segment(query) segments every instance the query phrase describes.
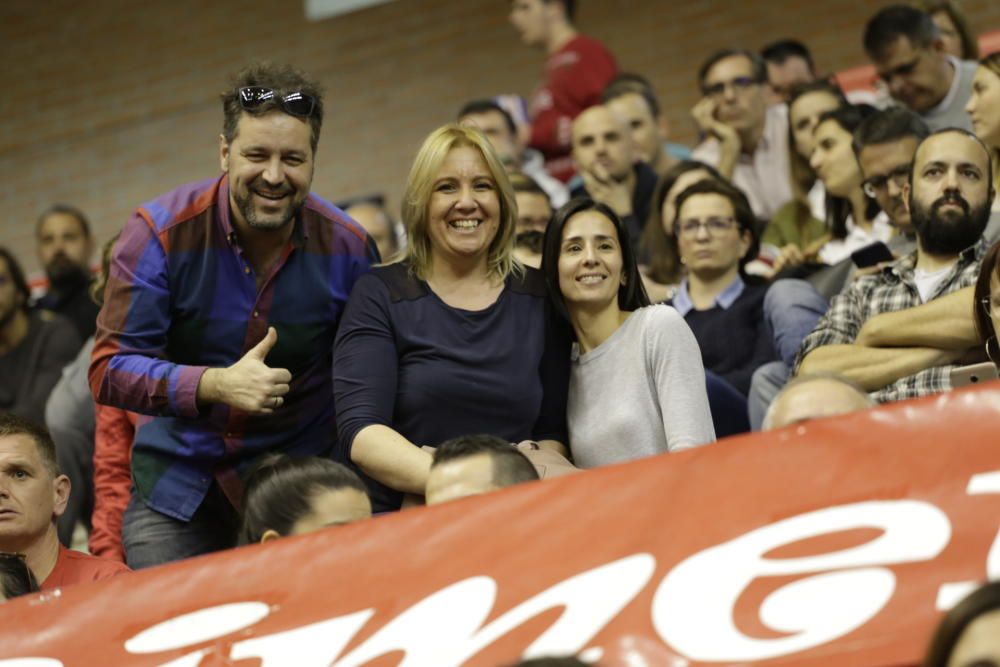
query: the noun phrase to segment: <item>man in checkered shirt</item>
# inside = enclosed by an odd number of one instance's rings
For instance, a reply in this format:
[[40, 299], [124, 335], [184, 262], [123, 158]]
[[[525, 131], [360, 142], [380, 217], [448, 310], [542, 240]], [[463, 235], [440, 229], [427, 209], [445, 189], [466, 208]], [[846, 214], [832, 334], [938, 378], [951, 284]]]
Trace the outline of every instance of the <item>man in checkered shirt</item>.
[[[874, 275], [859, 278], [834, 298], [828, 311], [802, 345], [796, 363], [796, 373], [837, 372], [857, 382], [881, 403], [933, 394], [950, 388], [949, 371], [973, 343], [971, 289], [977, 278], [981, 258], [988, 246], [982, 238], [994, 196], [992, 170], [988, 151], [973, 134], [952, 127], [932, 134], [922, 142], [915, 153], [907, 199], [918, 242], [917, 250]], [[901, 326], [893, 333], [893, 322]]]

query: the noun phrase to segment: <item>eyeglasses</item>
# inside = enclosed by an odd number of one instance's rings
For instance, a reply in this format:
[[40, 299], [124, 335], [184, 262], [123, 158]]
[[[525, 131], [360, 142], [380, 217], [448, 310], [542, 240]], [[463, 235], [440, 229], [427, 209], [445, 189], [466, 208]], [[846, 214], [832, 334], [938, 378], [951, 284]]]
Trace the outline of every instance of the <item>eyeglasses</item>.
[[908, 163], [903, 165], [898, 166], [886, 175], [874, 176], [864, 181], [863, 186], [863, 190], [867, 196], [874, 198], [879, 194], [886, 191], [890, 179], [897, 187], [901, 187], [909, 182], [909, 178], [912, 167], [912, 163]]
[[[315, 107], [316, 101], [314, 97], [300, 91], [292, 91], [278, 98], [283, 109], [289, 114], [300, 117], [310, 117]], [[278, 94], [275, 90], [269, 88], [253, 86], [239, 88], [239, 101], [242, 108], [249, 110], [254, 109], [276, 98]]]
[[729, 81], [720, 82], [709, 85], [703, 87], [703, 94], [712, 97], [720, 97], [724, 94], [726, 87], [731, 87], [734, 91], [739, 92], [745, 91], [751, 87], [761, 83], [752, 77], [737, 77]]
[[696, 237], [703, 228], [711, 235], [720, 235], [734, 228], [736, 224], [736, 220], [731, 217], [713, 217], [702, 221], [695, 219], [680, 220], [677, 226], [681, 235], [691, 237]]

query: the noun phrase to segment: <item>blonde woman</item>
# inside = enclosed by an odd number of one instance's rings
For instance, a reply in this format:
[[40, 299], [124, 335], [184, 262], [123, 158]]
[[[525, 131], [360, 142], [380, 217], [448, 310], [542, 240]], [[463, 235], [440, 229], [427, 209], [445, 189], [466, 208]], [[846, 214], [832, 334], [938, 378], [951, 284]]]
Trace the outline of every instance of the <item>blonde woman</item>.
[[425, 449], [462, 434], [487, 433], [515, 442], [534, 440], [542, 447], [564, 454], [566, 389], [569, 369], [569, 334], [551, 314], [541, 273], [520, 265], [513, 257], [516, 210], [514, 195], [505, 170], [485, 136], [473, 128], [449, 124], [430, 134], [419, 151], [406, 184], [401, 214], [410, 240], [402, 260], [375, 269], [355, 286], [340, 326], [334, 354], [334, 385], [338, 430], [338, 456], [367, 475], [375, 513], [399, 508], [404, 493], [423, 494], [432, 455]]

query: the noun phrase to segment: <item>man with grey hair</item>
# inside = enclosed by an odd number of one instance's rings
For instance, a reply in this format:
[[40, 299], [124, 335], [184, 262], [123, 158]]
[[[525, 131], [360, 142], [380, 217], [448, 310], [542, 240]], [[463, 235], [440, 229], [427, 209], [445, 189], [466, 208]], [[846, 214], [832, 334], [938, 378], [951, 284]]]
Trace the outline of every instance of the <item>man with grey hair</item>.
[[810, 420], [835, 416], [869, 408], [878, 405], [864, 390], [860, 385], [840, 375], [833, 373], [817, 373], [809, 375], [802, 375], [787, 384], [777, 395], [769, 407], [763, 421], [763, 430], [773, 430]]

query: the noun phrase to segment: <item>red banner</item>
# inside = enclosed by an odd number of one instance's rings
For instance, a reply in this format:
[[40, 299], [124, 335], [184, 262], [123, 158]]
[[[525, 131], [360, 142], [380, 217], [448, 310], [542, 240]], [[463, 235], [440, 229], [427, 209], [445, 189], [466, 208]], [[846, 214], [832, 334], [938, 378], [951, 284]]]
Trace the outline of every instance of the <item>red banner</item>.
[[541, 655], [579, 653], [606, 666], [744, 664], [825, 666], [916, 664], [942, 610], [987, 576], [1000, 577], [1000, 382], [992, 385], [768, 433], [730, 439], [708, 447], [521, 486], [491, 494], [184, 562], [0, 605], [0, 667], [291, 665], [309, 667], [496, 665]]

